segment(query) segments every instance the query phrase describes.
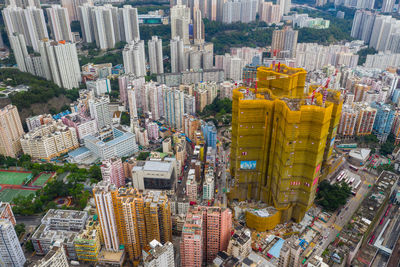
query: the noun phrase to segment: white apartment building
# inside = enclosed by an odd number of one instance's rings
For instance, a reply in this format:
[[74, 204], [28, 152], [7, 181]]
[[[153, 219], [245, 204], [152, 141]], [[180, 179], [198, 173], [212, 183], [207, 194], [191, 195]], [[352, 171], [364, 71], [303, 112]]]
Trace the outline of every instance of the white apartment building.
[[26, 44], [29, 46], [33, 47], [35, 52], [39, 52], [39, 41], [45, 38], [49, 38], [43, 11], [40, 7], [38, 8], [35, 6], [30, 6], [24, 9], [13, 5], [11, 5], [3, 9], [3, 18], [5, 23], [8, 36], [10, 36], [15, 33], [18, 33], [24, 35]]
[[144, 147], [149, 146], [149, 141], [147, 131], [145, 128], [141, 128], [137, 127], [136, 129], [135, 127], [135, 133], [137, 140], [139, 144], [139, 145], [144, 146]]
[[97, 97], [98, 97], [105, 94], [106, 93], [110, 93], [111, 91], [111, 87], [110, 80], [107, 78], [101, 78], [94, 81], [87, 81], [86, 84], [87, 89], [93, 91], [94, 95]]
[[115, 44], [121, 41], [124, 41], [128, 43], [140, 40], [139, 26], [137, 9], [129, 5], [125, 5], [121, 8], [118, 8], [109, 4], [106, 4], [102, 6], [93, 6], [88, 3], [79, 7], [79, 14], [83, 36], [86, 42], [96, 42], [97, 47], [101, 49], [107, 49], [114, 48]]
[[170, 44], [171, 65], [171, 73], [179, 73], [187, 69], [186, 63], [184, 49], [184, 43], [182, 39], [178, 36], [171, 39]]
[[61, 0], [61, 3], [62, 7], [67, 9], [69, 17], [70, 22], [79, 20], [79, 6], [81, 6], [85, 4], [86, 3], [92, 4], [93, 1], [91, 0]]
[[70, 25], [70, 21], [68, 11], [67, 9], [62, 7], [59, 5], [51, 5], [51, 7], [46, 9], [48, 16], [49, 22], [51, 29], [52, 36], [55, 41], [60, 41], [64, 40], [66, 41], [73, 42], [74, 41], [71, 30]]
[[129, 107], [129, 110], [131, 119], [138, 118], [137, 107], [136, 93], [137, 89], [134, 89], [136, 88], [130, 86], [130, 87], [127, 91]]
[[132, 41], [125, 46], [122, 52], [125, 71], [125, 73], [129, 74], [133, 74], [137, 77], [145, 76], [146, 74], [146, 64], [145, 57], [144, 42], [145, 41], [142, 40], [138, 41]]
[[103, 236], [104, 244], [106, 250], [117, 251], [119, 250], [119, 243], [117, 226], [114, 211], [111, 192], [117, 188], [112, 184], [102, 181], [97, 184], [93, 189], [96, 207], [99, 218], [101, 228]]
[[164, 73], [163, 62], [162, 42], [161, 38], [160, 40], [157, 36], [152, 36], [152, 39], [148, 41], [148, 49], [149, 59], [150, 69], [150, 73], [154, 73], [156, 74], [160, 73]]
[[89, 106], [91, 118], [96, 120], [98, 129], [100, 130], [104, 127], [111, 126], [112, 122], [110, 114], [109, 107], [110, 100], [108, 96], [103, 96], [98, 98], [92, 99], [89, 100]]
[[40, 43], [40, 51], [42, 62], [43, 69], [47, 80], [51, 80], [59, 86], [67, 89], [78, 88], [81, 81], [81, 73], [77, 53], [76, 47], [75, 43], [70, 43], [62, 41], [58, 42], [53, 41], [49, 40], [42, 40]]
[[184, 107], [184, 94], [181, 90], [165, 87], [163, 92], [164, 112], [164, 117], [168, 125], [176, 129], [181, 129], [183, 124], [182, 119], [183, 121]]
[[49, 229], [54, 230], [74, 231], [78, 231], [82, 230], [85, 226], [88, 218], [88, 215], [86, 211], [67, 210], [62, 210], [50, 209], [42, 219], [41, 223], [49, 227]]
[[186, 184], [186, 194], [190, 202], [191, 201], [197, 201], [197, 191], [198, 191], [197, 187], [198, 185], [195, 178], [195, 173], [194, 169], [190, 169], [189, 172]]
[[79, 147], [79, 144], [75, 128], [69, 127], [65, 125], [60, 121], [54, 121], [46, 125], [43, 125], [28, 133], [22, 136], [20, 140], [23, 152], [31, 156], [32, 158], [39, 159], [49, 160], [62, 154]]
[[14, 229], [14, 225], [7, 219], [0, 219], [0, 232], [1, 236], [0, 241], [0, 258], [2, 262], [6, 266], [23, 267], [26, 260], [25, 256], [19, 242], [18, 238]]
[[121, 39], [126, 42], [128, 43], [132, 41], [136, 41], [140, 40], [139, 24], [137, 8], [133, 8], [132, 6], [128, 5], [124, 5], [122, 9], [121, 7], [119, 10], [121, 24], [123, 24], [123, 30], [121, 30]]
[[234, 235], [232, 236], [227, 249], [227, 253], [230, 255], [240, 259], [244, 259], [250, 254], [252, 250], [251, 243], [251, 231], [248, 229], [243, 228], [238, 231], [235, 231]]
[[207, 173], [205, 179], [203, 183], [203, 200], [211, 200], [214, 198], [215, 184], [214, 178], [212, 172], [211, 174]]
[[174, 6], [170, 9], [171, 27], [171, 38], [173, 39], [176, 37], [180, 37], [186, 45], [190, 43], [189, 38], [189, 25], [191, 17], [190, 10], [191, 9], [185, 6], [186, 5], [179, 4]]

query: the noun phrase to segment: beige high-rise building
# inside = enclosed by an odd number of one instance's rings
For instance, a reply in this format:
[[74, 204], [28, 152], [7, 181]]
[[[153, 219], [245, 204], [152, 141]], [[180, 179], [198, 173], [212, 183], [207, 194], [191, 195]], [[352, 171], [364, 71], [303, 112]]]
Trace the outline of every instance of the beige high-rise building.
[[79, 20], [79, 9], [78, 7], [86, 3], [88, 3], [91, 5], [93, 4], [91, 0], [61, 0], [61, 3], [62, 7], [67, 8], [69, 16], [70, 21], [75, 21]]
[[142, 250], [148, 248], [150, 242], [155, 239], [163, 244], [172, 240], [172, 228], [170, 204], [167, 196], [159, 192], [149, 192], [144, 196], [135, 188], [120, 188], [112, 192], [112, 195], [117, 225], [118, 233], [120, 241], [125, 247], [131, 260], [137, 260], [141, 257]]
[[285, 28], [281, 30], [275, 30], [273, 33], [271, 47], [271, 51], [274, 57], [275, 56], [289, 58], [295, 57], [296, 52], [298, 35], [298, 31], [292, 29], [288, 27]]
[[279, 5], [275, 5], [271, 2], [262, 2], [260, 5], [259, 10], [259, 14], [260, 20], [265, 22], [268, 23], [279, 23], [281, 19], [280, 11], [280, 7]]
[[20, 138], [24, 133], [22, 125], [18, 111], [16, 106], [12, 105], [8, 105], [0, 110], [0, 154], [6, 156], [12, 157], [16, 157], [19, 152], [21, 151], [21, 147]]

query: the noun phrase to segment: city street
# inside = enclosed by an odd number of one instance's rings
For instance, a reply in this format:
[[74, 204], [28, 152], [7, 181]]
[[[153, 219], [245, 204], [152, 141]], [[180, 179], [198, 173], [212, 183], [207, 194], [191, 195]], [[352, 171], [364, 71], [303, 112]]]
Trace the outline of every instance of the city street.
[[22, 223], [25, 224], [26, 228], [29, 226], [33, 226], [35, 227], [41, 223], [42, 216], [40, 215], [33, 215], [31, 216], [15, 216], [16, 222], [18, 224]]
[[323, 251], [327, 248], [330, 243], [334, 241], [337, 235], [347, 223], [348, 223], [371, 188], [367, 186], [375, 182], [374, 178], [369, 175], [362, 172], [357, 174], [361, 175], [365, 179], [362, 184], [362, 185], [355, 196], [350, 198], [347, 204], [341, 209], [340, 213], [338, 212], [332, 215], [332, 216], [328, 222], [329, 227], [331, 227], [330, 231], [327, 237], [321, 245], [317, 247], [315, 254], [319, 256], [321, 255]]

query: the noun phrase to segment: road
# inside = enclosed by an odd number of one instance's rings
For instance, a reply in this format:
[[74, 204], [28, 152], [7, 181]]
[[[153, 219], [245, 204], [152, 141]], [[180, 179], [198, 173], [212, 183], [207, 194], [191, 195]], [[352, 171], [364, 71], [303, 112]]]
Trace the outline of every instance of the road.
[[357, 210], [360, 204], [363, 200], [371, 188], [368, 188], [368, 185], [375, 182], [371, 176], [367, 175], [363, 175], [360, 173], [364, 177], [366, 177], [366, 179], [362, 184], [356, 196], [352, 197], [338, 215], [335, 214], [329, 219], [328, 224], [331, 228], [327, 237], [321, 245], [317, 247], [316, 251], [316, 255], [320, 256], [324, 250], [328, 247], [329, 244], [335, 240], [337, 235], [342, 229], [350, 220], [352, 216]]
[[21, 223], [25, 224], [26, 227], [31, 226], [35, 226], [35, 227], [41, 223], [42, 216], [40, 215], [33, 215], [31, 216], [15, 216], [15, 217], [17, 224]]
[[185, 197], [186, 195], [183, 191], [184, 188], [186, 188], [186, 183], [188, 174], [190, 167], [190, 163], [192, 158], [193, 152], [191, 145], [191, 144], [186, 141], [186, 151], [187, 155], [186, 160], [188, 167], [187, 169], [183, 171], [182, 178], [183, 176], [181, 183], [178, 183], [179, 177], [178, 175], [178, 179], [175, 182], [175, 192], [179, 200]]

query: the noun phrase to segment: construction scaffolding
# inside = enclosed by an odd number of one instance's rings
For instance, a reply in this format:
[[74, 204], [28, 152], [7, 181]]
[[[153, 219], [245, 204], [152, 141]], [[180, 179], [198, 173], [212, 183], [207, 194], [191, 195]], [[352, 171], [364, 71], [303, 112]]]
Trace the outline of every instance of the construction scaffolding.
[[97, 262], [101, 246], [100, 239], [101, 241], [101, 232], [100, 225], [97, 219], [97, 214], [93, 218], [89, 219], [87, 223], [84, 231], [74, 238], [74, 243], [75, 249], [78, 260], [80, 261]]
[[281, 212], [281, 222], [289, 221], [292, 217], [296, 221], [300, 221], [313, 202], [323, 164], [329, 161], [340, 115], [342, 103], [339, 92], [327, 91], [326, 100], [321, 92], [315, 93], [313, 101], [309, 101], [310, 95], [305, 95], [305, 78], [306, 72], [302, 69], [297, 69], [280, 65], [273, 68], [259, 67], [257, 75], [258, 79], [257, 88], [236, 88], [233, 93], [232, 115], [231, 173], [234, 178], [235, 183], [230, 192], [229, 197], [240, 201], [250, 199], [263, 201], [271, 205]]

